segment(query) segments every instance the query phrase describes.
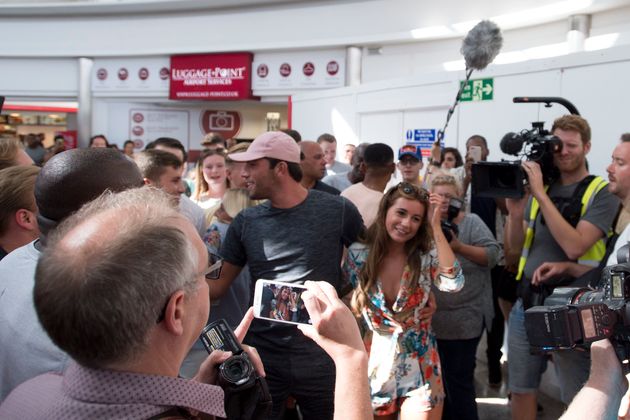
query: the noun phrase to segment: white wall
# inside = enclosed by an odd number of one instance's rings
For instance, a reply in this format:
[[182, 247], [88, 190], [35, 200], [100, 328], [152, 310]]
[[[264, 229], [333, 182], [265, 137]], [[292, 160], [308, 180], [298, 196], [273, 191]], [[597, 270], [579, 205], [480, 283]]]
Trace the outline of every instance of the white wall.
[[[552, 59], [531, 61], [526, 63], [491, 67], [485, 71], [474, 73], [473, 78], [494, 77], [494, 100], [484, 102], [466, 102], [460, 104], [446, 132], [445, 144], [458, 147], [463, 151], [466, 139], [473, 134], [482, 134], [488, 139], [492, 159], [511, 158], [499, 152], [499, 141], [505, 133], [530, 128], [531, 121], [545, 121], [548, 130], [554, 118], [568, 112], [561, 106], [555, 105], [550, 109], [538, 104], [512, 104], [512, 96], [561, 96], [571, 101], [591, 124], [593, 133], [593, 146], [589, 157], [592, 173], [604, 174], [610, 159], [610, 154], [621, 133], [630, 131], [625, 103], [630, 94], [630, 45], [603, 51], [576, 54]], [[331, 92], [296, 95], [293, 99], [294, 126], [310, 137], [324, 131], [333, 131], [341, 144], [359, 141], [382, 141], [396, 149], [405, 143], [405, 131], [410, 128], [441, 128], [446, 118], [446, 111], [452, 103], [460, 80], [465, 76], [462, 71], [365, 84], [357, 88], [346, 88]], [[341, 132], [335, 122], [340, 115], [346, 124]], [[340, 102], [347, 106], [339, 107]]]

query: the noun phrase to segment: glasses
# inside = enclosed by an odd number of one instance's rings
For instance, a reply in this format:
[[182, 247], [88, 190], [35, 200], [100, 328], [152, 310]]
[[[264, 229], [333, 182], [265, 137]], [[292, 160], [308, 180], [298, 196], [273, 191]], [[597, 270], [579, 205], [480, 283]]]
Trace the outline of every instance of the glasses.
[[400, 182], [396, 187], [391, 189], [390, 193], [397, 189], [403, 193], [407, 195], [415, 196], [417, 198], [422, 201], [426, 201], [429, 197], [429, 193], [423, 188], [417, 186], [413, 184], [406, 182]]
[[419, 162], [419, 160], [411, 158], [407, 159], [400, 159], [398, 163], [402, 166], [410, 166], [417, 165]]
[[[208, 251], [208, 257], [209, 265], [202, 273], [207, 280], [217, 280], [220, 276], [222, 268], [223, 261], [220, 256], [212, 252]], [[170, 295], [169, 295], [156, 321], [157, 325], [164, 320], [167, 306], [170, 299]]]

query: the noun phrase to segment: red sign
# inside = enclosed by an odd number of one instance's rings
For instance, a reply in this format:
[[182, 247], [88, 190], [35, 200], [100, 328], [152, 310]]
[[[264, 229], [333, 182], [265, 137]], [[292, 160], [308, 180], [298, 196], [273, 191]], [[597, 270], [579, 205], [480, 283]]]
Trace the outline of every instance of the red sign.
[[290, 64], [286, 63], [282, 63], [279, 69], [280, 74], [284, 77], [288, 77], [291, 73], [291, 68]]
[[327, 73], [332, 76], [336, 75], [339, 70], [339, 64], [335, 61], [330, 61], [327, 65]]
[[57, 131], [55, 132], [55, 136], [60, 135], [64, 137], [64, 149], [67, 150], [77, 148], [77, 131], [75, 130], [69, 130], [67, 131]]
[[189, 100], [236, 100], [252, 98], [251, 82], [252, 53], [228, 53], [226, 54], [216, 54], [171, 56], [170, 85], [170, 99]]
[[144, 67], [140, 69], [138, 74], [140, 79], [143, 80], [144, 80], [148, 79], [149, 75], [149, 70], [146, 68]]
[[219, 133], [226, 139], [235, 137], [240, 130], [241, 122], [241, 117], [239, 112], [235, 111], [206, 110], [201, 117], [201, 125], [203, 133], [215, 132]]
[[315, 67], [313, 63], [312, 62], [308, 62], [303, 65], [303, 71], [304, 75], [308, 76], [312, 76], [313, 75], [315, 71]]

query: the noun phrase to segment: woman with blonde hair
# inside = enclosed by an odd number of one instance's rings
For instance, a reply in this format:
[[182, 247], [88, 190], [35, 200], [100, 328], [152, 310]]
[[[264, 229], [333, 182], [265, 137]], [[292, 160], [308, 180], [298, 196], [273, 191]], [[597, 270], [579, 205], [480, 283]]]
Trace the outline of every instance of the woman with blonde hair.
[[208, 149], [203, 151], [196, 164], [196, 180], [195, 189], [192, 195], [191, 199], [204, 209], [209, 209], [219, 204], [229, 186], [226, 170], [226, 154], [223, 149], [217, 150]]
[[437, 310], [433, 317], [433, 326], [437, 339], [439, 353], [443, 371], [446, 394], [443, 419], [472, 420], [478, 419], [475, 397], [474, 375], [476, 350], [484, 327], [490, 329], [494, 312], [493, 308], [490, 271], [496, 265], [499, 255], [499, 246], [490, 230], [476, 214], [466, 214], [461, 205], [460, 211], [449, 210], [449, 201], [460, 196], [461, 191], [455, 177], [448, 175], [441, 175], [432, 179], [431, 194], [441, 196], [444, 201], [438, 212], [442, 220], [449, 219], [451, 226], [458, 226], [449, 233], [449, 245], [460, 263], [467, 282], [458, 294], [448, 294], [435, 289]]
[[343, 264], [344, 277], [356, 287], [352, 299], [352, 308], [362, 328], [364, 342], [369, 352], [368, 370], [374, 419], [397, 419], [399, 414], [401, 419], [437, 419], [441, 417], [444, 395], [439, 358], [436, 347], [436, 340], [431, 328], [431, 315], [435, 308], [431, 292], [431, 284], [446, 292], [456, 292], [463, 287], [464, 280], [457, 261], [440, 228], [440, 209], [443, 199], [438, 196], [430, 196], [424, 189], [405, 182], [390, 189], [381, 200], [376, 219], [367, 231], [364, 239], [351, 245]]

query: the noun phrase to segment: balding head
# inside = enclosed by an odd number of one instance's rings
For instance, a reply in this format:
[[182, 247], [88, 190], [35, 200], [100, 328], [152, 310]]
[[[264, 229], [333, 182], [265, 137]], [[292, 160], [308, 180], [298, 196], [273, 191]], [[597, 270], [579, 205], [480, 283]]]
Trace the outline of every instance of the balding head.
[[74, 149], [63, 152], [54, 156], [46, 163], [37, 179], [35, 187], [35, 197], [39, 212], [38, 220], [43, 240], [49, 231], [69, 215], [78, 210], [81, 206], [97, 197], [107, 190], [115, 192], [143, 186], [143, 178], [136, 164], [128, 159], [121, 153], [115, 150], [106, 148], [93, 148], [91, 149]]
[[311, 141], [303, 141], [299, 143], [302, 154], [302, 159], [300, 164], [305, 182], [309, 184], [323, 178], [326, 174], [326, 169], [323, 150], [321, 146], [317, 142]]
[[[39, 261], [35, 276], [34, 303], [41, 323], [55, 344], [84, 366], [102, 368], [131, 361], [148, 350], [147, 345], [165, 304], [176, 290], [181, 290], [188, 294], [197, 291], [199, 263], [207, 267], [207, 260], [202, 261], [207, 251], [191, 224], [179, 214], [166, 194], [150, 187], [116, 193], [106, 193], [86, 205], [77, 213], [69, 217], [55, 230]], [[207, 311], [198, 316], [207, 321]], [[187, 346], [194, 340], [187, 336]]]

